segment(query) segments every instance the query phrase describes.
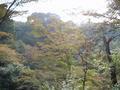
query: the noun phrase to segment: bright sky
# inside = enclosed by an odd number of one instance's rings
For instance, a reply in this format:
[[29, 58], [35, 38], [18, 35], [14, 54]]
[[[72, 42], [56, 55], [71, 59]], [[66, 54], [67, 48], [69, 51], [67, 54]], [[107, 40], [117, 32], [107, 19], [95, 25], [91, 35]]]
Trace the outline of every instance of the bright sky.
[[[34, 2], [27, 4], [22, 7], [21, 7], [18, 9], [28, 10], [28, 14], [22, 15], [24, 16], [15, 17], [14, 19], [18, 21], [26, 21], [26, 17], [29, 15], [34, 12], [39, 12], [46, 13], [51, 12], [49, 13], [54, 13], [60, 16], [62, 20], [66, 21], [71, 20], [76, 23], [86, 22], [84, 21], [88, 20], [88, 17], [85, 17], [80, 14], [81, 11], [88, 11], [88, 10], [92, 11], [96, 11], [100, 13], [102, 13], [106, 11], [106, 3], [105, 1], [107, 0], [39, 0], [39, 2]], [[77, 14], [72, 14], [75, 12]], [[95, 21], [94, 19], [93, 21]]]

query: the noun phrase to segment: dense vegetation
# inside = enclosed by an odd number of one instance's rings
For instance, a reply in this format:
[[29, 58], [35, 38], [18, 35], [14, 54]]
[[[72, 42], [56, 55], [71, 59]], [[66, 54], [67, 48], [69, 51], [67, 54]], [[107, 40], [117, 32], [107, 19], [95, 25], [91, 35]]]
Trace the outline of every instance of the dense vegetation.
[[63, 22], [58, 15], [50, 13], [45, 14], [43, 13], [34, 13], [27, 17], [27, 22], [17, 22], [11, 19], [12, 15], [18, 15], [25, 11], [15, 11], [10, 8], [13, 6], [18, 6], [21, 4], [28, 3], [28, 1], [35, 1], [33, 0], [19, 0], [14, 0], [12, 4], [7, 8], [6, 4], [0, 4], [0, 90], [119, 90], [120, 88], [120, 58], [120, 48], [119, 43], [120, 45], [119, 39], [120, 41], [119, 34], [120, 36], [119, 18], [115, 17], [119, 14], [120, 1], [116, 0], [109, 3], [109, 12], [103, 15], [88, 12], [87, 15], [91, 16], [95, 16], [107, 18], [107, 22], [95, 23], [89, 22], [85, 24], [82, 24], [79, 26], [75, 24], [71, 21]]

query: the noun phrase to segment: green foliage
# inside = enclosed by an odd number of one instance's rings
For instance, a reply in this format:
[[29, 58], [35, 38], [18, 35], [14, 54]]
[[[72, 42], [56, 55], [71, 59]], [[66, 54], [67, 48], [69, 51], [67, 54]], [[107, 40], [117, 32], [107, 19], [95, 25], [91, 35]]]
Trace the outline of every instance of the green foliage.
[[118, 84], [117, 84], [111, 88], [113, 89], [111, 90], [120, 90], [120, 85]]
[[36, 90], [36, 88], [39, 88], [37, 84], [37, 80], [34, 75], [33, 73], [34, 73], [33, 71], [26, 67], [22, 65], [20, 56], [16, 52], [5, 45], [0, 45], [0, 73], [1, 71], [0, 78], [0, 87], [2, 90], [6, 89], [4, 90], [8, 89], [15, 90], [18, 88], [20, 88], [17, 90], [21, 90], [31, 88], [32, 90]]
[[[101, 31], [100, 33], [96, 30], [98, 23], [91, 26], [92, 29], [88, 28], [88, 24], [83, 27], [84, 32], [77, 26], [71, 22], [64, 22], [54, 15], [49, 15], [44, 14], [44, 17], [40, 18], [33, 14], [28, 17], [28, 21], [26, 23], [18, 22], [14, 22], [11, 20], [4, 22], [0, 27], [0, 37], [1, 41], [0, 48], [0, 90], [83, 90], [83, 83], [85, 80], [85, 90], [111, 90], [110, 87], [111, 85], [109, 71], [109, 65], [105, 54], [103, 50], [103, 44], [101, 40]], [[116, 51], [113, 44], [111, 57], [113, 58], [113, 62], [116, 66], [117, 74], [120, 80], [120, 69], [119, 64], [120, 66], [120, 60], [119, 62], [120, 57], [119, 48]], [[116, 85], [112, 90], [117, 90], [120, 85]], [[85, 68], [86, 70], [86, 81], [85, 78]], [[110, 36], [109, 34], [104, 34]], [[112, 30], [114, 29], [110, 27]], [[89, 34], [86, 33], [89, 32]]]

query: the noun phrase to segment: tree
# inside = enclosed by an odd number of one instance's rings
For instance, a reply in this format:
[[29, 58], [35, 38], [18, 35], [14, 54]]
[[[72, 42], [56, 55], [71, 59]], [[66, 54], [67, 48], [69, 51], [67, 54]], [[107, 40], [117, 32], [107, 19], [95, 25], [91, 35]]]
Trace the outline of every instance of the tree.
[[100, 24], [101, 29], [99, 29], [100, 33], [102, 30], [102, 34], [101, 38], [102, 38], [105, 49], [104, 50], [106, 55], [106, 59], [109, 61], [110, 67], [110, 72], [112, 85], [115, 86], [117, 84], [118, 80], [117, 81], [116, 67], [113, 63], [113, 61], [111, 55], [112, 55], [111, 52], [111, 47], [110, 49], [111, 42], [120, 36], [119, 27], [119, 20], [118, 16], [119, 18], [119, 12], [118, 14], [119, 8], [119, 0], [113, 0], [112, 3], [110, 1], [109, 5], [109, 9], [106, 13], [102, 14], [101, 14], [94, 12], [88, 12], [83, 14], [86, 15], [87, 15], [100, 18], [105, 18], [106, 22], [105, 20], [104, 22]]
[[[73, 69], [74, 64], [76, 61], [74, 57], [74, 55], [77, 51], [77, 50], [82, 44], [84, 40], [84, 35], [80, 32], [79, 27], [74, 24], [71, 22], [64, 22], [56, 17], [56, 15], [51, 15], [45, 14], [43, 17], [42, 16], [41, 13], [39, 16], [37, 13], [36, 17], [33, 13], [32, 15], [28, 17], [28, 23], [31, 25], [32, 31], [27, 33], [33, 33], [30, 35], [34, 35], [37, 39], [38, 37], [37, 43], [33, 46], [27, 45], [25, 49], [25, 57], [29, 60], [25, 63], [33, 69], [39, 71], [39, 73], [36, 77], [41, 76], [40, 80], [49, 86], [51, 86], [51, 84], [57, 89], [64, 87], [62, 86], [63, 82], [65, 82], [65, 87], [69, 86], [70, 89], [73, 85], [74, 86], [73, 82], [69, 80], [73, 80]], [[42, 17], [42, 18], [37, 18], [40, 16]], [[47, 15], [50, 17], [46, 17]], [[45, 21], [44, 19], [45, 18]]]
[[38, 82], [34, 75], [33, 74], [34, 71], [30, 69], [22, 64], [22, 56], [21, 56], [14, 50], [10, 48], [6, 45], [2, 45], [1, 43], [0, 48], [0, 89], [4, 90], [8, 89], [15, 90], [20, 90], [27, 89], [38, 90], [39, 87]]
[[38, 1], [36, 0], [13, 0], [11, 1], [6, 1], [0, 4], [0, 12], [1, 10], [0, 15], [0, 25], [6, 20], [12, 17], [13, 15], [22, 13], [25, 11], [16, 11], [15, 9], [19, 6], [26, 3], [33, 1]]

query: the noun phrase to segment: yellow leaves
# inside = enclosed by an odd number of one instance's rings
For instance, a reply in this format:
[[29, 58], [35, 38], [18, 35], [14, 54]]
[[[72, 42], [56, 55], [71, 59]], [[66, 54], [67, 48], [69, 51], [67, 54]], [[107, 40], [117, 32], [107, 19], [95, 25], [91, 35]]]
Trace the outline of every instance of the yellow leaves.
[[34, 76], [34, 74], [35, 72], [29, 68], [23, 67], [21, 71], [22, 76], [32, 76], [30, 77]]
[[52, 80], [50, 79], [54, 80], [55, 76], [56, 77], [53, 71], [52, 73], [50, 70], [45, 71], [47, 70], [36, 70], [37, 74], [37, 78], [38, 76], [39, 78], [42, 77], [42, 79], [46, 79], [47, 81], [47, 79]]
[[77, 66], [75, 68], [74, 66], [72, 73], [77, 77], [79, 77], [83, 75], [83, 71], [81, 67]]
[[5, 38], [9, 37], [9, 33], [3, 32], [0, 31], [0, 40], [1, 38]]
[[3, 4], [0, 4], [0, 18], [4, 16], [6, 12], [7, 8], [6, 10], [7, 5]]
[[13, 35], [9, 33], [0, 31], [0, 44], [1, 44], [5, 43], [3, 44], [8, 43], [12, 43], [13, 39]]
[[20, 59], [20, 56], [15, 52], [16, 51], [11, 49], [6, 45], [4, 45], [0, 44], [0, 63], [6, 64], [13, 63], [19, 63]]
[[34, 60], [38, 59], [39, 53], [38, 48], [36, 47], [26, 46], [25, 52], [25, 56], [30, 59]]
[[46, 37], [42, 42], [38, 42], [37, 44], [38, 48], [34, 48], [34, 47], [31, 49], [26, 51], [30, 51], [25, 53], [27, 54], [27, 55], [33, 59], [37, 59], [38, 57], [46, 59], [47, 58], [51, 59], [55, 59], [60, 60], [60, 59], [65, 57], [66, 53], [70, 50], [71, 51], [77, 51], [80, 46], [81, 46], [84, 41], [84, 36], [81, 32], [78, 26], [77, 26], [70, 22], [68, 23], [66, 23], [60, 20], [55, 19], [57, 18], [52, 17], [50, 23], [49, 23], [45, 26], [43, 21], [42, 21], [36, 17], [32, 16], [28, 17], [28, 23], [29, 21], [32, 25], [33, 31], [32, 29], [32, 34], [34, 34], [37, 38], [41, 37], [41, 38], [46, 36]]
[[[36, 38], [47, 36], [47, 39], [44, 39], [47, 41], [41, 42], [42, 43], [47, 43], [43, 45], [47, 46], [48, 43], [49, 47], [51, 44], [51, 48], [53, 45], [53, 47], [57, 47], [59, 49], [76, 49], [80, 47], [84, 40], [84, 36], [80, 31], [79, 27], [74, 24], [75, 23], [69, 22], [63, 22], [62, 20], [55, 18], [57, 17], [51, 16], [51, 18], [49, 18], [50, 20], [51, 21], [46, 24], [46, 22], [40, 18], [39, 18], [35, 16], [29, 16], [28, 18], [28, 22], [31, 23], [31, 24], [33, 28], [32, 34], [34, 34]], [[40, 45], [40, 42], [39, 44]]]

